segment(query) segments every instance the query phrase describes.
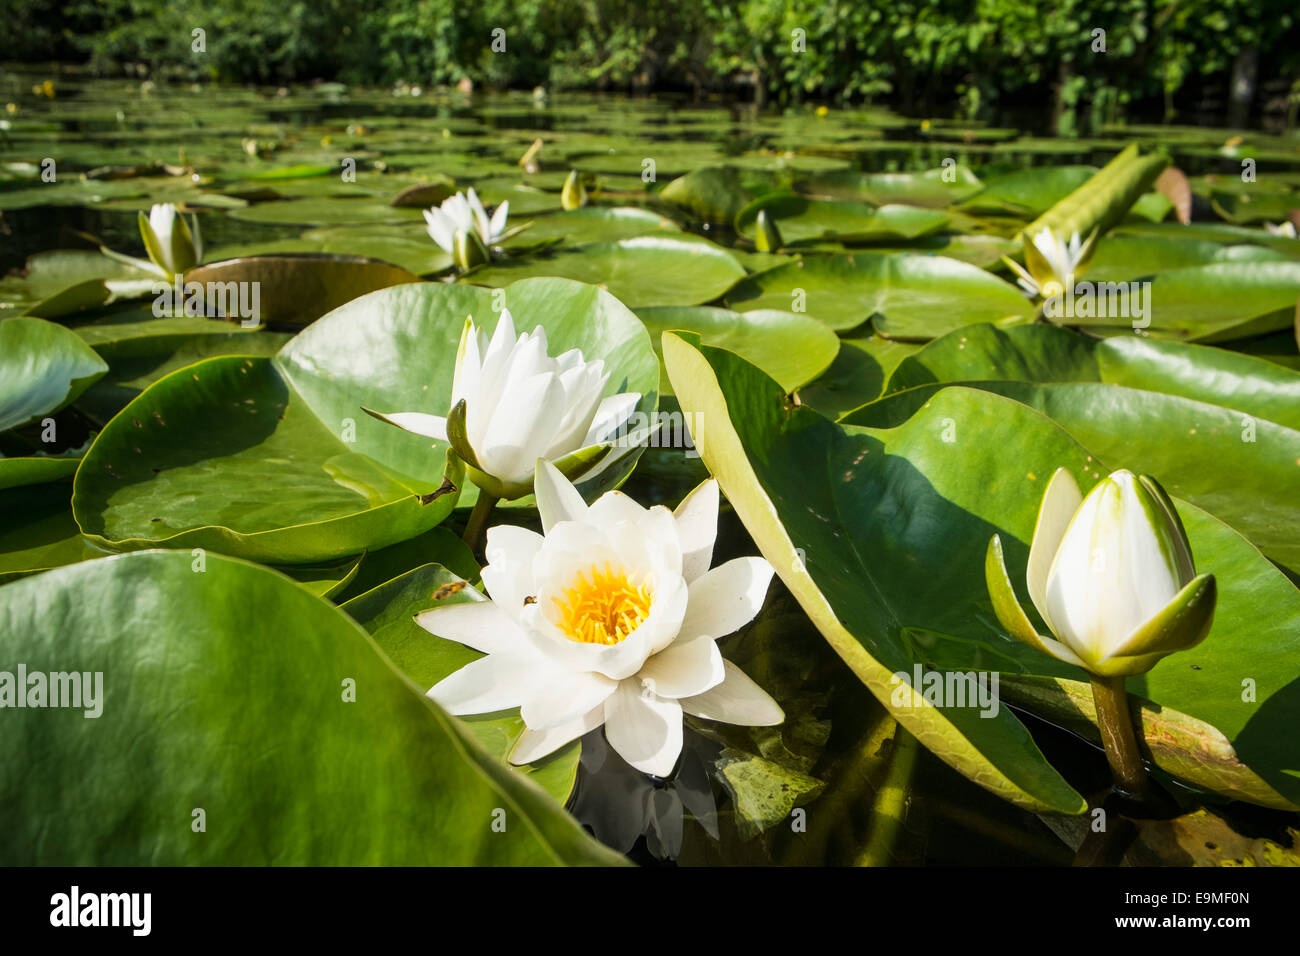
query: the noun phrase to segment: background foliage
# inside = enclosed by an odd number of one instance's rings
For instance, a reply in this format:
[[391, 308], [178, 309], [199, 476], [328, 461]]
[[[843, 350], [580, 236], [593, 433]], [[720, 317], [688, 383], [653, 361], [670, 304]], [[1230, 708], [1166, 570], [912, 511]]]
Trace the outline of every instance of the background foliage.
[[[887, 100], [905, 110], [958, 108], [971, 117], [998, 105], [1041, 106], [1044, 83], [1056, 87], [1055, 111], [1086, 105], [1103, 113], [1130, 102], [1148, 103], [1168, 117], [1209, 99], [1222, 105], [1235, 78], [1257, 76], [1258, 106], [1294, 111], [1297, 64], [1295, 6], [1288, 0], [904, 0], [887, 4], [854, 0], [567, 0], [326, 0], [282, 4], [251, 0], [11, 0], [0, 26], [0, 50], [26, 60], [82, 58], [105, 73], [138, 65], [186, 76], [246, 82], [334, 79], [352, 83], [452, 84], [465, 78], [488, 85], [741, 91], [762, 99]], [[495, 27], [507, 30], [507, 54], [492, 53], [489, 40]], [[191, 53], [191, 30], [206, 29], [207, 53]], [[1093, 51], [1093, 30], [1106, 29], [1106, 54]], [[804, 30], [805, 52], [794, 50], [795, 30]]]

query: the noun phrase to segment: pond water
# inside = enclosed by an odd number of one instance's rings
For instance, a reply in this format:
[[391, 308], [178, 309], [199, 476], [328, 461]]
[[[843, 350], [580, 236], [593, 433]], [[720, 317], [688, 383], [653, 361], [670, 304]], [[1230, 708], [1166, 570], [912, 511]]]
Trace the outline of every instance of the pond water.
[[[1160, 142], [1188, 179], [1198, 222], [1221, 213], [1203, 235], [1223, 239], [1234, 229], [1256, 229], [1260, 248], [1295, 251], [1262, 229], [1300, 210], [1300, 152], [1294, 135], [1189, 127], [1106, 127], [1093, 139], [1063, 139], [953, 119], [905, 117], [881, 109], [758, 111], [746, 106], [684, 100], [534, 93], [467, 95], [447, 90], [359, 90], [333, 86], [258, 90], [53, 76], [53, 96], [33, 92], [50, 74], [5, 73], [10, 108], [0, 138], [0, 271], [0, 315], [18, 314], [69, 283], [97, 277], [84, 261], [56, 277], [19, 274], [29, 256], [57, 249], [143, 254], [136, 216], [156, 202], [179, 202], [199, 216], [207, 262], [261, 254], [348, 253], [382, 259], [422, 277], [449, 278], [451, 261], [427, 236], [420, 207], [390, 205], [402, 190], [433, 183], [473, 186], [489, 207], [510, 201], [510, 222], [534, 225], [503, 244], [511, 258], [479, 276], [490, 287], [549, 270], [571, 246], [631, 239], [648, 229], [604, 219], [562, 220], [560, 191], [572, 169], [583, 175], [594, 206], [633, 207], [671, 219], [670, 227], [732, 251], [748, 278], [793, 262], [793, 250], [756, 251], [751, 221], [664, 199], [658, 190], [686, 174], [723, 165], [737, 171], [741, 205], [790, 182], [837, 202], [880, 204], [947, 217], [941, 227], [838, 228], [835, 211], [779, 219], [784, 236], [806, 256], [903, 251], [948, 255], [996, 272], [1018, 231], [1132, 142]], [[748, 729], [699, 722], [688, 728], [685, 758], [673, 780], [651, 780], [625, 766], [598, 738], [586, 740], [568, 805], [609, 845], [646, 864], [1070, 864], [1079, 853], [1100, 860], [1113, 851], [1089, 833], [1089, 817], [1062, 817], [1021, 809], [978, 786], [910, 739], [834, 652], [779, 581], [756, 624], [723, 642], [724, 653], [777, 697], [788, 717], [782, 728]], [[1241, 856], [1256, 838], [1288, 846], [1295, 815], [1228, 801], [1163, 777], [1173, 797], [1125, 836], [1130, 862], [1188, 863], [1212, 843]], [[875, 397], [891, 369], [932, 335], [873, 336], [863, 314], [832, 326], [845, 342], [826, 374], [797, 380], [812, 407], [838, 413]], [[1047, 759], [1079, 793], [1094, 799], [1109, 787], [1108, 765], [1097, 745], [1014, 704]], [[625, 489], [645, 503], [674, 504], [707, 473], [698, 458], [668, 448], [650, 450]], [[78, 441], [98, 430], [126, 400], [181, 361], [170, 356], [119, 376], [119, 398], [104, 394], [78, 410]], [[656, 290], [668, 272], [609, 283], [631, 308], [691, 308], [723, 297]], [[1296, 367], [1294, 340], [1275, 324], [1230, 346]], [[1124, 225], [1132, 238], [1162, 236], [1170, 225], [1170, 204], [1151, 191]], [[735, 513], [724, 508], [716, 561], [758, 551]], [[948, 189], [947, 168], [1006, 187], [999, 195]], [[558, 273], [593, 282], [609, 261], [590, 252]], [[1241, 196], [1245, 161], [1263, 188], [1260, 215]], [[302, 323], [271, 317], [269, 333], [288, 338]], [[62, 317], [74, 325], [114, 319], [109, 311]], [[1005, 179], [1034, 168], [1052, 175], [1022, 182]], [[701, 270], [680, 284], [707, 286], [714, 276]], [[520, 161], [537, 140], [543, 144], [527, 167]], [[463, 508], [447, 525], [458, 532], [467, 518]], [[859, 174], [904, 174], [896, 183]], [[983, 206], [960, 205], [976, 194], [989, 197]]]

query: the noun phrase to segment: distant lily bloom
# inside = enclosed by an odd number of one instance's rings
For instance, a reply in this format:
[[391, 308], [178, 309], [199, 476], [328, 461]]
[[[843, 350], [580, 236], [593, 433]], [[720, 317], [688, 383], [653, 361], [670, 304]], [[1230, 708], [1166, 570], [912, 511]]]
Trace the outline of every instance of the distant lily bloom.
[[537, 459], [556, 462], [576, 481], [595, 473], [613, 452], [609, 443], [631, 416], [642, 395], [633, 391], [604, 396], [610, 374], [601, 359], [586, 361], [580, 349], [572, 349], [554, 358], [549, 354], [546, 330], [540, 326], [517, 336], [510, 311], [503, 309], [491, 340], [471, 319], [466, 322], [456, 360], [448, 418], [417, 412], [371, 413], [406, 430], [449, 443], [466, 465], [475, 484], [495, 497], [514, 499], [531, 493]]
[[197, 265], [202, 260], [203, 246], [197, 217], [192, 217], [192, 228], [173, 204], [153, 204], [147, 219], [142, 211], [138, 218], [142, 238], [149, 258], [155, 267], [169, 279]]
[[427, 694], [455, 715], [479, 714], [517, 707], [526, 728], [510, 756], [512, 764], [532, 763], [602, 724], [610, 746], [635, 769], [659, 777], [670, 775], [683, 749], [683, 713], [734, 724], [764, 726], [779, 724], [785, 716], [774, 700], [738, 668], [722, 658], [715, 641], [751, 622], [762, 606], [774, 569], [760, 557], [739, 557], [710, 570], [719, 503], [716, 481], [710, 479], [693, 491], [673, 513], [660, 505], [647, 509], [620, 492], [608, 492], [589, 507], [571, 483], [549, 463], [539, 461], [534, 483], [544, 535], [511, 525], [489, 528], [482, 579], [491, 599], [463, 602], [423, 612], [415, 619], [425, 630], [487, 654], [437, 683]]
[[442, 206], [424, 211], [428, 234], [445, 252], [452, 256], [457, 266], [464, 269], [486, 262], [490, 257], [490, 249], [504, 237], [509, 211], [509, 201], [500, 204], [490, 219], [472, 186], [466, 193], [457, 193], [443, 201]]
[[1055, 639], [1038, 634], [1019, 604], [1006, 571], [999, 536], [991, 538], [986, 560], [986, 578], [997, 618], [1012, 636], [1053, 656], [1106, 678], [1137, 674], [1150, 670], [1164, 655], [1199, 644], [1211, 628], [1217, 595], [1213, 574], [1196, 574], [1188, 539], [1171, 500], [1154, 479], [1121, 469], [1100, 482], [1083, 498], [1071, 474], [1063, 468], [1055, 473], [1043, 498], [1029, 554], [1026, 577], [1030, 598]]
[[1269, 234], [1276, 237], [1286, 238], [1297, 239], [1297, 230], [1296, 223], [1292, 221], [1286, 221], [1279, 224], [1264, 223], [1264, 227]]
[[1002, 259], [1018, 277], [1018, 285], [1032, 298], [1046, 298], [1063, 293], [1084, 272], [1096, 246], [1097, 232], [1084, 243], [1076, 231], [1067, 243], [1044, 227], [1030, 242], [1027, 236], [1024, 245], [1026, 267], [1021, 266], [1009, 258]]

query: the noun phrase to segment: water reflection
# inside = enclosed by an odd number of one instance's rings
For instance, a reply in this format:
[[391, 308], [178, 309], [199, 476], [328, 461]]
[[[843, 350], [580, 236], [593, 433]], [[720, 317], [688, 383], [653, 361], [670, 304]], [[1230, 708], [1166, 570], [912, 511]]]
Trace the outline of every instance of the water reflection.
[[681, 852], [688, 813], [715, 841], [719, 838], [718, 815], [710, 775], [723, 746], [685, 727], [682, 757], [670, 778], [652, 777], [633, 768], [609, 746], [601, 729], [583, 736], [580, 766], [568, 809], [601, 842], [621, 853], [633, 855], [642, 839], [645, 852], [656, 861], [674, 861]]

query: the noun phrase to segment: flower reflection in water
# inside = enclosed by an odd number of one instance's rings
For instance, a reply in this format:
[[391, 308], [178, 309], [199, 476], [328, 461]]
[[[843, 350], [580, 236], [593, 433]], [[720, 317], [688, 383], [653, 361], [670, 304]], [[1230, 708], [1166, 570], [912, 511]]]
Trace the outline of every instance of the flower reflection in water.
[[715, 840], [719, 838], [717, 810], [709, 773], [723, 747], [687, 727], [684, 731], [683, 754], [669, 778], [655, 777], [634, 769], [608, 745], [601, 728], [584, 735], [578, 776], [567, 808], [597, 839], [619, 852], [637, 857], [637, 843], [643, 838], [645, 851], [656, 861], [673, 861], [682, 850], [686, 812]]

